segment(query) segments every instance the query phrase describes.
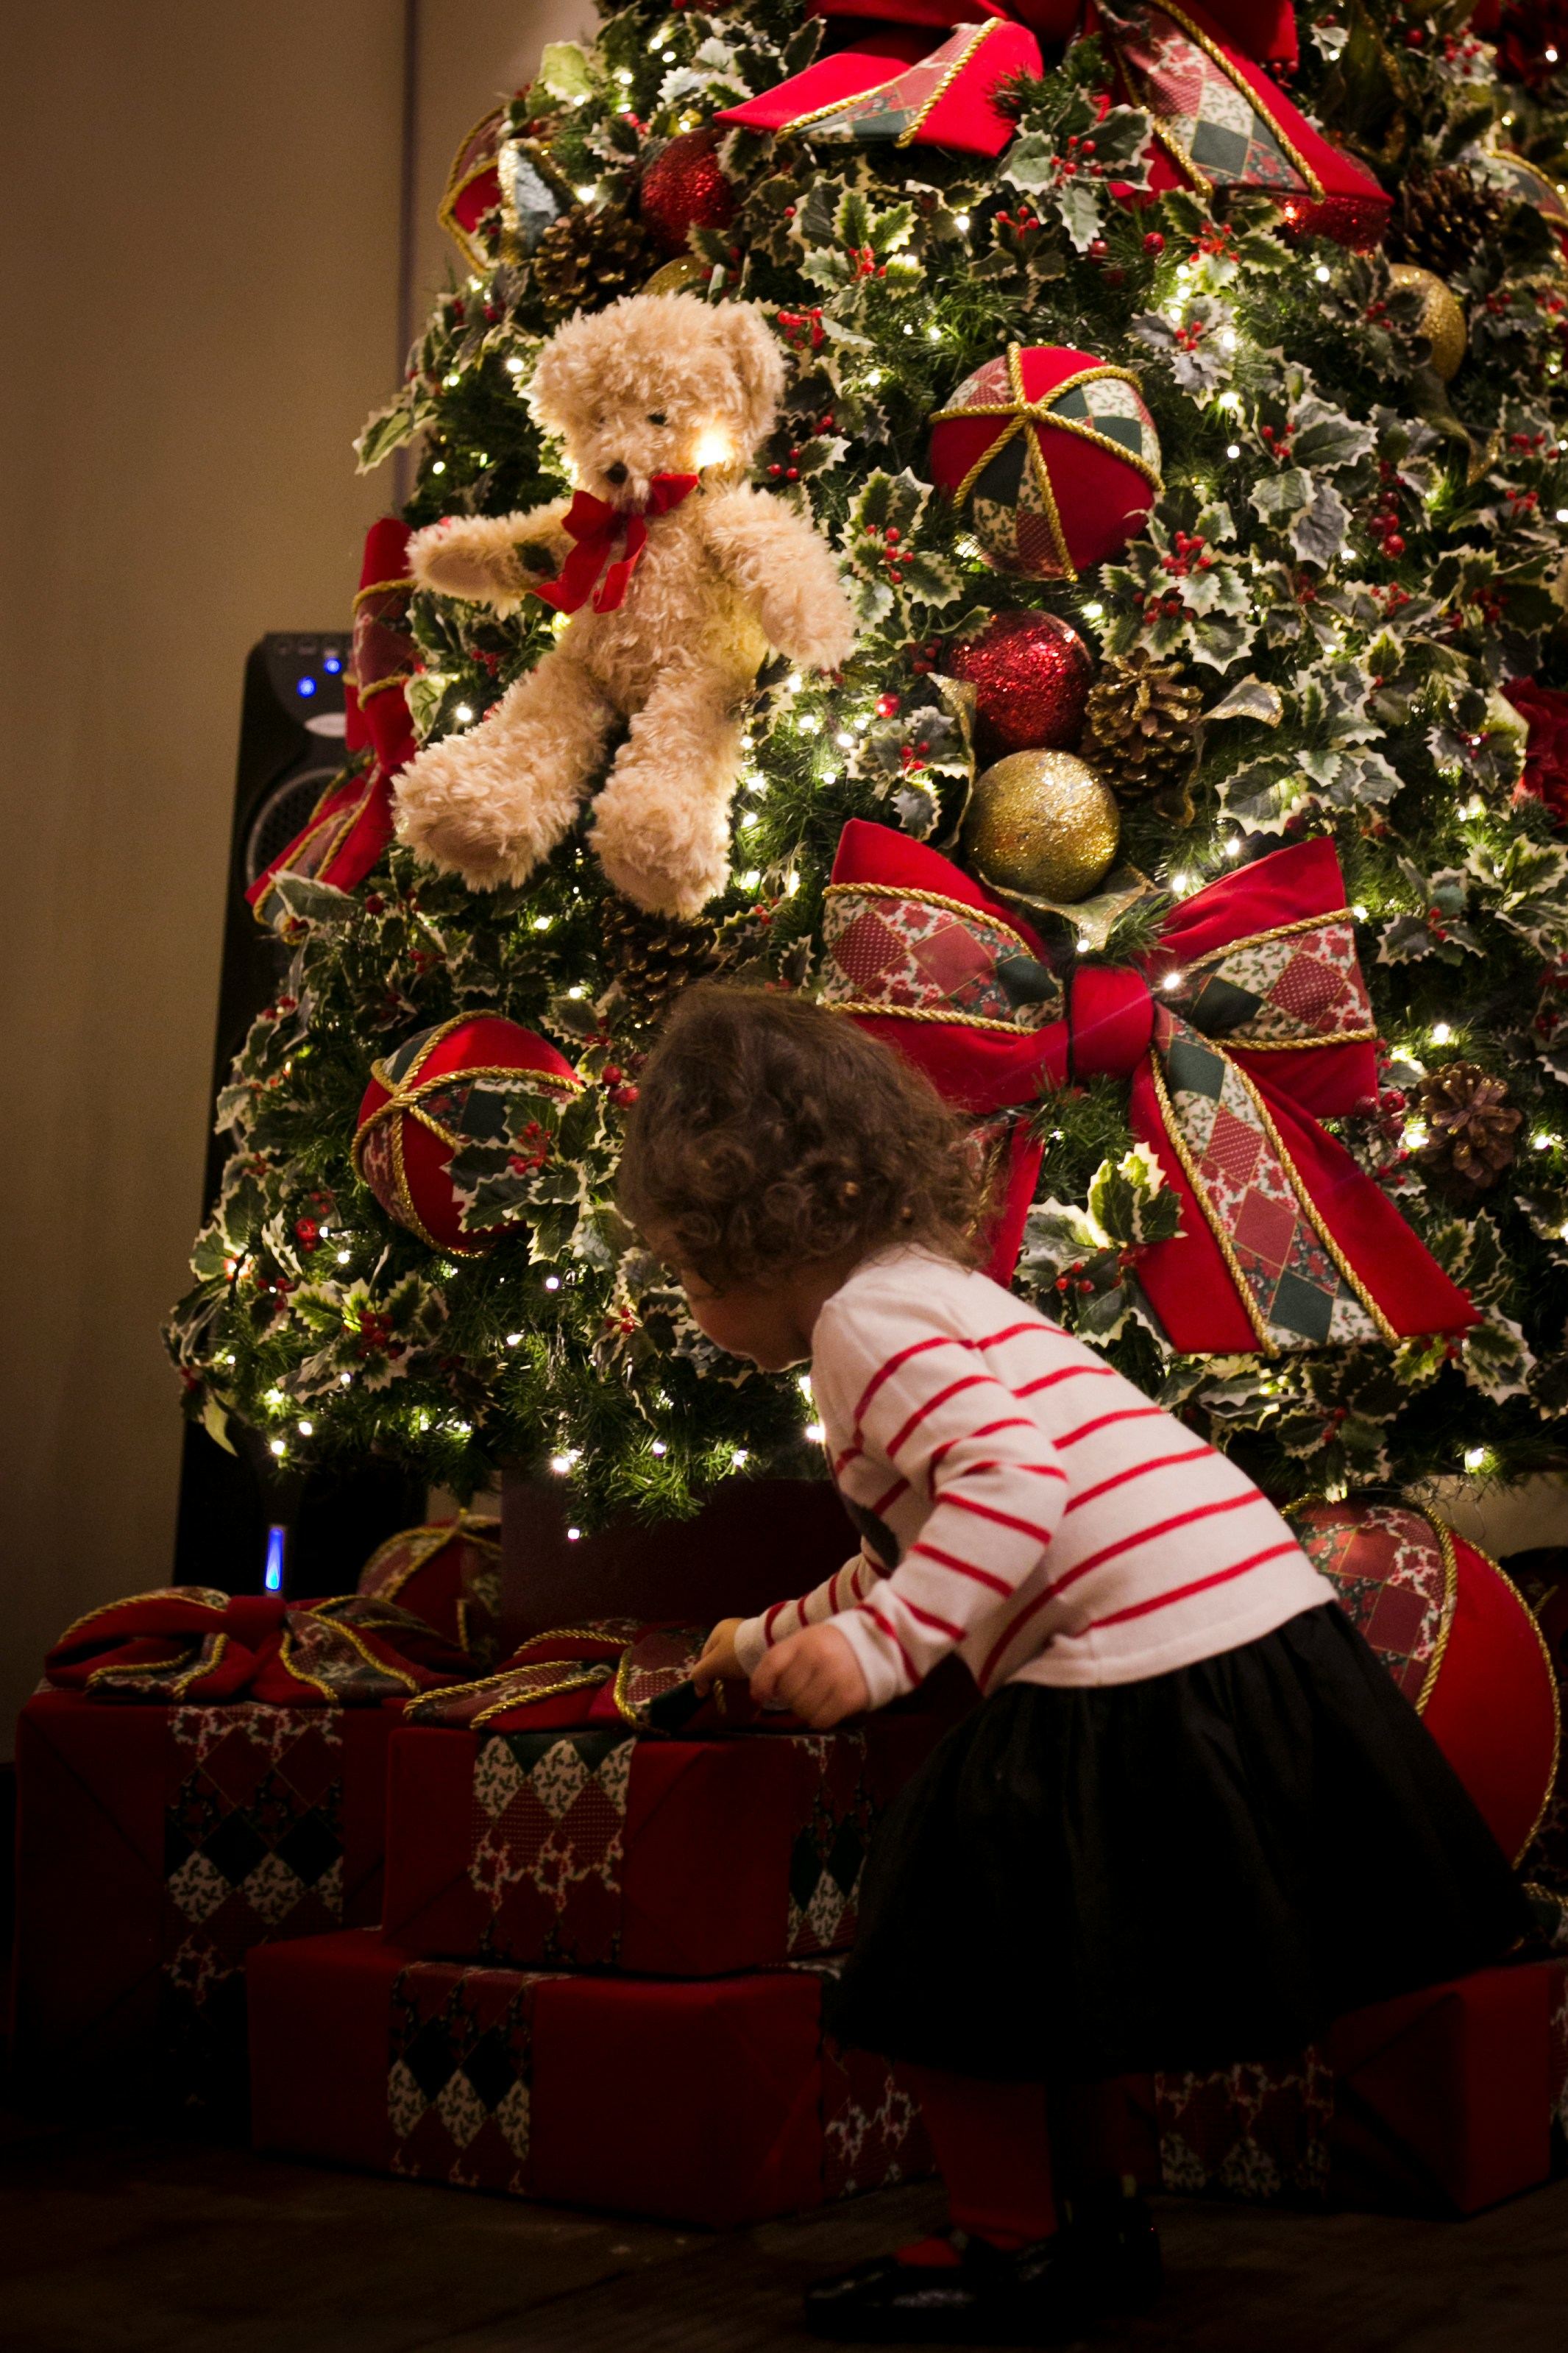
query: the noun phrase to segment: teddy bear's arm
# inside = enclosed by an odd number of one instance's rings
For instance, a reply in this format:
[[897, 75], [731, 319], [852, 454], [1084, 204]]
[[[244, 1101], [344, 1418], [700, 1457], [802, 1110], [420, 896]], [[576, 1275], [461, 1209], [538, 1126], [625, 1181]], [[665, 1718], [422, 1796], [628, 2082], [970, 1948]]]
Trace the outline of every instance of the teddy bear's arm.
[[749, 487], [742, 487], [705, 498], [702, 512], [703, 536], [715, 563], [751, 609], [773, 647], [803, 667], [831, 670], [840, 666], [854, 643], [855, 625], [830, 547], [812, 525], [782, 501]]
[[501, 616], [516, 610], [533, 586], [556, 575], [572, 544], [562, 527], [571, 501], [562, 499], [526, 512], [500, 517], [448, 517], [413, 534], [408, 543], [408, 559], [413, 577], [418, 587], [491, 607]]

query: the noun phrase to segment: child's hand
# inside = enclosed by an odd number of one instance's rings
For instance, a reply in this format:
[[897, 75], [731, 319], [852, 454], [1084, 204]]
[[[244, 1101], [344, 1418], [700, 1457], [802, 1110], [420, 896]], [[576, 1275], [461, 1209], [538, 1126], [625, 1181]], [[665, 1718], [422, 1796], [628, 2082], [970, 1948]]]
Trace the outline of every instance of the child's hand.
[[742, 1681], [747, 1678], [734, 1651], [735, 1633], [743, 1621], [736, 1616], [720, 1621], [711, 1630], [691, 1677], [695, 1689], [706, 1695], [717, 1680]]
[[825, 1730], [868, 1706], [869, 1694], [863, 1672], [847, 1639], [836, 1627], [826, 1623], [806, 1628], [770, 1651], [751, 1680], [751, 1694], [761, 1706], [787, 1707], [814, 1730]]

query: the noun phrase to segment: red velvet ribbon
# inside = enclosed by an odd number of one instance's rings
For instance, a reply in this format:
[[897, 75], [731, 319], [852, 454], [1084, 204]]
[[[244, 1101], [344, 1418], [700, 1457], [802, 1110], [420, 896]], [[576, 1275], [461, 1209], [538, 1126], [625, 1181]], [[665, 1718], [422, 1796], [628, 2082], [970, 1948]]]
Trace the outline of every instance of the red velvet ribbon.
[[[835, 979], [831, 948], [824, 995], [853, 1008], [852, 1018], [922, 1070], [948, 1103], [976, 1120], [1100, 1074], [1130, 1082], [1131, 1129], [1152, 1151], [1184, 1212], [1181, 1236], [1145, 1251], [1138, 1273], [1174, 1346], [1184, 1354], [1254, 1354], [1260, 1339], [1236, 1274], [1168, 1128], [1158, 1074], [1185, 1032], [1207, 1054], [1201, 996], [1173, 1018], [1164, 983], [1222, 949], [1345, 913], [1343, 885], [1332, 841], [1321, 838], [1292, 846], [1229, 874], [1170, 910], [1158, 944], [1133, 968], [1079, 964], [1068, 982], [1066, 1017], [1007, 1030], [991, 924], [1012, 935], [1016, 954], [1047, 960], [1043, 942], [1014, 913], [938, 853], [888, 828], [852, 819], [842, 834], [831, 880], [837, 892], [865, 895], [868, 909], [894, 905], [902, 892], [917, 908], [941, 908], [963, 932], [966, 909], [982, 920], [965, 956], [921, 943], [909, 968], [960, 974], [962, 995], [934, 980], [923, 993], [890, 958], [873, 977]], [[1479, 1320], [1467, 1296], [1448, 1280], [1387, 1197], [1317, 1122], [1361, 1108], [1376, 1096], [1376, 1041], [1358, 1037], [1282, 1052], [1225, 1039], [1222, 1051], [1246, 1077], [1295, 1176], [1295, 1199], [1330, 1235], [1345, 1275], [1390, 1337], [1460, 1331]], [[1029, 1125], [1020, 1119], [991, 1236], [990, 1273], [1010, 1279], [1044, 1154]], [[853, 960], [863, 975], [876, 957], [864, 942]], [[878, 985], [904, 992], [872, 1009]], [[985, 1003], [988, 1027], [965, 1010]]]
[[[582, 490], [576, 491], [563, 528], [577, 543], [558, 575], [532, 591], [560, 612], [575, 613], [592, 597], [595, 611], [602, 613], [619, 608], [648, 539], [646, 515], [660, 516], [679, 505], [699, 484], [696, 474], [658, 474], [651, 478], [648, 501], [629, 510], [616, 507]], [[624, 554], [615, 559], [614, 549], [624, 533]]]
[[231, 1596], [198, 1586], [160, 1589], [107, 1604], [74, 1623], [46, 1655], [45, 1674], [49, 1686], [103, 1701], [148, 1704], [209, 1704], [241, 1698], [281, 1705], [371, 1705], [458, 1682], [470, 1672], [466, 1655], [415, 1614], [373, 1597], [348, 1597], [315, 1603], [289, 1603], [273, 1595]]

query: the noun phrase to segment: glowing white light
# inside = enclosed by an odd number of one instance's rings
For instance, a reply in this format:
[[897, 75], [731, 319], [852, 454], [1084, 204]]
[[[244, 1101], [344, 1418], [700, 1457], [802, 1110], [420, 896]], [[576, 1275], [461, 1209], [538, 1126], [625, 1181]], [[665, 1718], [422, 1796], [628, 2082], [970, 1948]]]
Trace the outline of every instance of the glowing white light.
[[1181, 986], [1183, 976], [1179, 971], [1173, 971], [1164, 976], [1161, 984], [1162, 987], [1167, 990], [1175, 990]]
[[800, 733], [807, 734], [816, 734], [821, 731], [821, 720], [814, 714], [806, 713], [802, 716], [798, 723]]
[[786, 895], [793, 896], [798, 892], [800, 885], [800, 878], [798, 873], [792, 871], [786, 878], [784, 887]]
[[882, 380], [882, 371], [875, 368], [868, 372], [867, 382], [873, 386], [879, 385]]
[[1092, 939], [1087, 934], [1081, 934], [1078, 936], [1075, 944], [1078, 953], [1082, 954], [1089, 953], [1093, 945]]
[[280, 1459], [286, 1455], [286, 1447], [283, 1440], [275, 1439], [269, 1442], [270, 1446], [270, 1451], [277, 1457]]
[[1555, 520], [1561, 523], [1568, 522], [1568, 508], [1561, 508], [1555, 511]]
[[508, 356], [504, 362], [505, 371], [514, 375], [521, 374], [523, 370], [525, 363], [521, 357], [514, 354]]
[[580, 203], [586, 205], [593, 202], [596, 194], [596, 187], [591, 185], [576, 186], [574, 192]]
[[650, 1450], [655, 1457], [662, 1458], [668, 1451], [664, 1442], [655, 1440], [652, 1445]]
[[1220, 339], [1222, 349], [1230, 352], [1237, 348], [1237, 338], [1234, 331], [1226, 330], [1222, 332]]
[[699, 470], [710, 466], [719, 466], [730, 462], [733, 456], [733, 445], [729, 436], [719, 428], [709, 428], [700, 438], [696, 451], [696, 463]]
[[1233, 442], [1228, 445], [1226, 452], [1227, 459], [1234, 460], [1241, 455], [1240, 446]]
[[524, 1335], [521, 1333], [514, 1333], [505, 1336], [505, 1345], [510, 1348], [518, 1346], [521, 1342]]
[[1219, 396], [1216, 405], [1223, 409], [1234, 410], [1240, 407], [1240, 396], [1233, 392], [1227, 392]]
[[803, 674], [792, 671], [785, 680], [785, 691], [792, 694], [798, 692], [804, 685], [805, 681]]
[[1488, 1450], [1482, 1445], [1466, 1450], [1463, 1458], [1465, 1469], [1473, 1472], [1478, 1471], [1483, 1467], [1488, 1458]]
[[560, 1278], [552, 1275], [545, 1278], [543, 1286], [547, 1292], [554, 1292], [560, 1288]]
[[444, 474], [447, 470], [445, 460], [437, 459], [433, 464], [431, 468], [432, 474], [437, 476]]
[[313, 1434], [313, 1422], [309, 1419], [302, 1419], [298, 1420], [297, 1427], [302, 1436], [309, 1437]]
[[1358, 902], [1352, 907], [1352, 912], [1357, 921], [1364, 923], [1368, 918], [1368, 908], [1363, 903]]
[[1239, 839], [1233, 838], [1226, 840], [1224, 846], [1226, 856], [1233, 858], [1240, 854], [1242, 844]]
[[928, 330], [928, 339], [933, 341], [941, 340], [942, 331], [939, 325], [932, 325]]
[[351, 1251], [347, 1250], [341, 1250], [335, 1254], [338, 1264], [345, 1264], [350, 1262], [352, 1255]]
[[743, 814], [741, 819], [742, 828], [752, 828], [759, 822], [760, 812], [754, 809], [748, 809]]
[[796, 1376], [796, 1385], [804, 1398], [810, 1399], [813, 1394], [810, 1374], [801, 1373]]
[[840, 730], [836, 733], [835, 742], [840, 748], [853, 749], [855, 739], [853, 733], [846, 730]]
[[346, 1372], [339, 1377], [341, 1386], [352, 1386], [352, 1375]]
[[581, 1537], [581, 1529], [575, 1526], [569, 1526], [566, 1530], [566, 1536], [568, 1541], [578, 1541]]
[[631, 69], [616, 69], [616, 79], [625, 85], [629, 85], [634, 78]]
[[456, 707], [454, 715], [458, 723], [465, 725], [472, 723], [475, 714], [471, 706], [465, 703]]
[[1331, 278], [1331, 271], [1327, 265], [1319, 264], [1314, 270], [1314, 277], [1317, 282], [1325, 284], [1329, 282]]
[[821, 1443], [825, 1437], [824, 1425], [818, 1421], [813, 1421], [805, 1426], [804, 1434], [807, 1440], [816, 1443]]
[[1451, 1040], [1453, 1034], [1450, 1025], [1446, 1021], [1439, 1021], [1432, 1026], [1429, 1033], [1433, 1042], [1443, 1046]]
[[585, 992], [581, 985], [573, 985], [568, 989], [566, 993], [569, 999], [580, 1000]]
[[1427, 1142], [1427, 1130], [1424, 1122], [1416, 1120], [1407, 1124], [1403, 1130], [1403, 1141], [1410, 1150], [1420, 1150]]
[[912, 323], [905, 322], [902, 329], [903, 334], [907, 336], [912, 336], [914, 332], [914, 329]]
[[739, 1468], [743, 1466], [749, 1458], [747, 1451], [743, 1449], [733, 1449], [731, 1455], [731, 1461], [734, 1467]]
[[1558, 60], [1559, 53], [1556, 47], [1549, 46], [1543, 51], [1544, 58], [1547, 62], [1554, 65]]
[[533, 928], [539, 932], [548, 931], [551, 927], [552, 919], [547, 915], [533, 918]]
[[955, 226], [962, 234], [968, 234], [972, 225], [972, 217], [968, 212], [959, 212], [953, 216]]
[[749, 870], [739, 877], [740, 886], [746, 891], [753, 891], [758, 887], [761, 878], [758, 870]]
[[1086, 603], [1083, 608], [1085, 617], [1091, 619], [1098, 619], [1103, 616], [1104, 607], [1100, 601]]
[[446, 387], [449, 388], [457, 386], [460, 381], [460, 375], [457, 372], [448, 372], [442, 380]]
[[572, 1449], [552, 1456], [550, 1462], [550, 1469], [558, 1475], [565, 1476], [580, 1459], [581, 1450]]

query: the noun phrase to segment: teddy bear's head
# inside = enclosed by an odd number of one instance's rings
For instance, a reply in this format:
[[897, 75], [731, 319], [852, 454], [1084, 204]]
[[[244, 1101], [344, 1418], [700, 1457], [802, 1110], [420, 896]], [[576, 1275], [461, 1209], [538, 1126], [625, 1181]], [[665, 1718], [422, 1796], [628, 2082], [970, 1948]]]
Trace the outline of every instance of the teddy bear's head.
[[625, 297], [595, 313], [577, 315], [554, 334], [541, 355], [531, 389], [531, 406], [542, 426], [563, 438], [579, 487], [617, 506], [642, 505], [653, 475], [745, 466], [773, 421], [785, 375], [780, 349], [752, 305], [727, 302], [711, 305], [689, 294]]

